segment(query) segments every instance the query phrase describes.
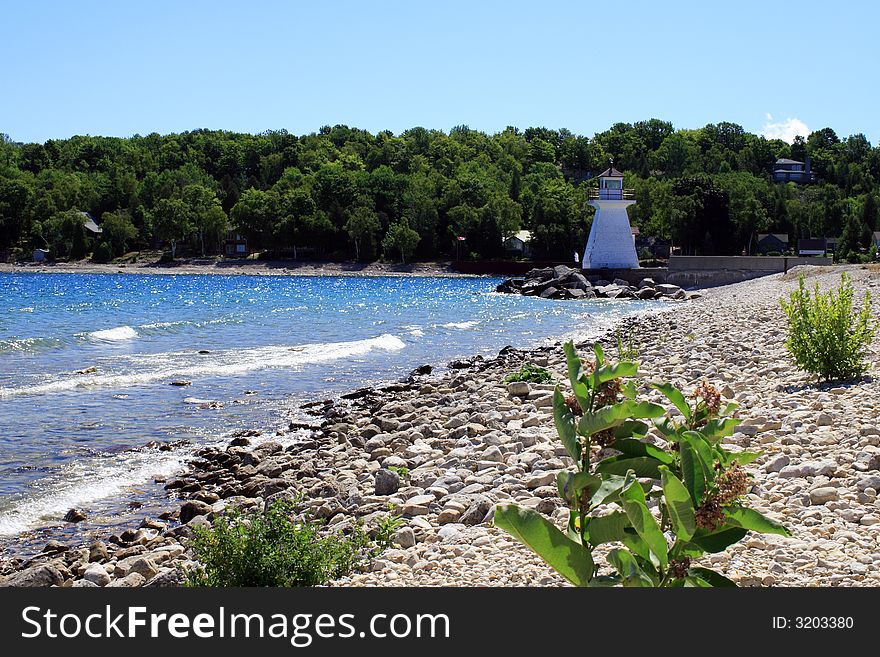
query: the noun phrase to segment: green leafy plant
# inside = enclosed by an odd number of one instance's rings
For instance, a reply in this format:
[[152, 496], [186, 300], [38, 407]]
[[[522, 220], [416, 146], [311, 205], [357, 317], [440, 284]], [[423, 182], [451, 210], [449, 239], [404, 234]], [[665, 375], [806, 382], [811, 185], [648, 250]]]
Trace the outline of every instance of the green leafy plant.
[[294, 517], [295, 507], [290, 501], [278, 500], [265, 513], [243, 514], [235, 512], [217, 519], [212, 528], [196, 527], [192, 541], [192, 548], [199, 565], [186, 573], [186, 585], [192, 586], [227, 587], [261, 586], [282, 587], [319, 585], [348, 573], [361, 557], [362, 552], [369, 542], [365, 533], [357, 525], [348, 536], [341, 533], [327, 533], [325, 528], [316, 521], [297, 522]]
[[394, 472], [403, 480], [408, 479], [410, 472], [408, 467], [402, 466], [388, 466], [388, 470]]
[[[743, 498], [749, 487], [749, 478], [742, 467], [759, 456], [754, 453], [729, 453], [721, 447], [722, 438], [732, 434], [739, 421], [731, 416], [736, 405], [721, 408], [720, 395], [707, 383], [697, 388], [689, 398], [671, 384], [653, 384], [681, 414], [682, 420], [673, 420], [662, 405], [638, 400], [635, 384], [623, 381], [638, 375], [636, 362], [606, 363], [601, 347], [594, 344], [595, 364], [580, 360], [571, 341], [564, 346], [573, 393], [567, 399], [557, 386], [554, 396], [554, 416], [557, 432], [576, 468], [557, 473], [558, 492], [569, 508], [569, 518], [565, 532], [536, 511], [510, 504], [497, 507], [494, 523], [537, 553], [562, 576], [577, 586], [711, 587], [736, 585], [724, 575], [696, 565], [693, 561], [707, 553], [721, 552], [751, 531], [790, 535], [783, 526], [744, 505]], [[601, 574], [594, 558], [594, 549], [603, 544], [614, 544], [607, 557], [612, 574]], [[650, 429], [649, 420], [665, 438], [665, 448], [646, 441]]]
[[521, 367], [519, 371], [509, 374], [504, 380], [505, 383], [517, 382], [546, 383], [552, 381], [552, 374], [544, 368], [538, 367], [532, 364], [527, 363]]
[[807, 290], [804, 275], [799, 276], [799, 289], [792, 292], [788, 301], [782, 299], [780, 303], [788, 319], [788, 335], [786, 346], [799, 367], [825, 381], [857, 379], [868, 369], [865, 360], [867, 348], [876, 333], [876, 322], [872, 321], [870, 308], [871, 296], [867, 290], [861, 310], [854, 309], [854, 290], [851, 279], [846, 272], [841, 272], [841, 284], [836, 291], [821, 292], [817, 282], [812, 294]]
[[393, 512], [380, 518], [377, 522], [377, 528], [374, 540], [379, 549], [379, 552], [391, 546], [394, 533], [403, 525], [403, 520], [397, 512]]
[[618, 357], [618, 361], [629, 361], [634, 362], [638, 360], [640, 355], [638, 346], [636, 345], [632, 329], [630, 327], [626, 332], [618, 331], [615, 334]]

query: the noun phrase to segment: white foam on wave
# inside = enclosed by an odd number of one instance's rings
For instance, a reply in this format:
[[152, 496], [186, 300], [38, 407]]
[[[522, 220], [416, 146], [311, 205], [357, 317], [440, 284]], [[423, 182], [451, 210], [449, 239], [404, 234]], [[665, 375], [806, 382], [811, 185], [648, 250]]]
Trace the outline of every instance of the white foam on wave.
[[478, 320], [469, 320], [471, 321], [457, 322], [451, 322], [439, 325], [441, 328], [454, 329], [463, 329], [461, 330], [472, 328], [476, 326], [480, 323]]
[[204, 328], [213, 325], [220, 324], [239, 323], [243, 320], [239, 318], [222, 318], [213, 320], [197, 321], [182, 320], [176, 321], [170, 321], [142, 324], [137, 327], [149, 331], [155, 330], [178, 329], [190, 326], [198, 328]]
[[88, 333], [88, 336], [94, 339], [105, 341], [119, 341], [130, 340], [138, 337], [137, 331], [129, 326], [120, 326], [115, 328], [95, 331]]
[[[157, 475], [169, 477], [179, 473], [196, 449], [212, 445], [224, 445], [230, 434], [222, 434], [207, 441], [201, 441], [190, 447], [172, 451], [146, 450], [134, 450], [111, 456], [77, 460], [65, 466], [61, 472], [36, 482], [27, 491], [4, 504], [0, 511], [0, 536], [15, 535], [45, 523], [58, 523], [68, 509], [79, 507], [87, 507], [102, 500], [122, 496], [133, 487], [140, 487], [149, 482]], [[257, 446], [266, 441], [279, 442], [285, 447], [298, 441], [297, 434], [279, 435], [265, 434], [252, 439], [252, 445]]]
[[300, 346], [274, 346], [218, 351], [205, 355], [183, 352], [148, 354], [137, 360], [144, 367], [123, 373], [100, 373], [93, 376], [67, 375], [44, 383], [18, 388], [0, 388], [0, 399], [19, 395], [52, 393], [96, 387], [122, 388], [152, 383], [174, 377], [229, 376], [239, 375], [256, 370], [274, 368], [298, 368], [308, 365], [365, 355], [375, 350], [398, 351], [405, 348], [405, 343], [395, 335], [384, 334], [374, 338], [346, 342], [309, 344]]
[[63, 474], [38, 483], [38, 488], [13, 501], [0, 514], [0, 535], [15, 535], [43, 522], [56, 521], [70, 508], [87, 506], [97, 501], [121, 494], [127, 487], [148, 482], [153, 475], [169, 476], [183, 468], [183, 453], [151, 451], [149, 452], [132, 452], [119, 457], [96, 463], [94, 459], [72, 463], [64, 469]]

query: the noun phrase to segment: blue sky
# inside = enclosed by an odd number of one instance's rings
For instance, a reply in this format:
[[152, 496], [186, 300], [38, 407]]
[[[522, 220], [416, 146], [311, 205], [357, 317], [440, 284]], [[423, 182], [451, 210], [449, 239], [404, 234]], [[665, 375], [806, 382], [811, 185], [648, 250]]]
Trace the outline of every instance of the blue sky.
[[125, 136], [206, 128], [251, 132], [284, 128], [297, 135], [340, 122], [375, 132], [386, 128], [396, 133], [417, 125], [446, 130], [461, 123], [492, 134], [508, 125], [562, 127], [590, 136], [619, 121], [630, 122], [654, 117], [672, 121], [677, 128], [694, 128], [726, 119], [753, 131], [786, 137], [831, 125], [841, 137], [862, 131], [875, 145], [880, 137], [877, 121], [880, 8], [870, 2], [713, 2], [621, 0], [617, 2], [534, 0], [407, 1], [203, 1], [1, 0], [0, 130], [16, 141], [42, 141], [79, 134]]

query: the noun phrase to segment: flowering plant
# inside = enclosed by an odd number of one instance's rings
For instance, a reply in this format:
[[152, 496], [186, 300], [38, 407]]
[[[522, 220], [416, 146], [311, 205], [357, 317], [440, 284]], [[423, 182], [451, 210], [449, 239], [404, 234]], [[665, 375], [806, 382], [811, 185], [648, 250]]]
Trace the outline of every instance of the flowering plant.
[[[495, 524], [532, 549], [567, 580], [578, 586], [605, 586], [694, 587], [736, 586], [733, 581], [694, 562], [703, 555], [723, 551], [752, 531], [790, 536], [783, 526], [745, 505], [743, 498], [751, 486], [744, 467], [760, 455], [752, 452], [728, 452], [721, 447], [722, 438], [731, 435], [740, 421], [732, 417], [736, 404], [721, 408], [721, 395], [709, 384], [700, 384], [689, 398], [671, 384], [652, 384], [681, 413], [682, 421], [668, 417], [666, 407], [637, 399], [637, 388], [629, 379], [638, 375], [637, 362], [607, 363], [600, 345], [594, 345], [595, 363], [583, 363], [571, 342], [566, 343], [565, 350], [573, 394], [567, 399], [557, 386], [554, 397], [554, 419], [558, 434], [575, 467], [557, 474], [558, 493], [569, 507], [569, 518], [565, 532], [536, 511], [510, 504], [496, 508]], [[603, 544], [615, 545], [606, 556], [613, 573], [603, 575], [594, 560], [594, 549]], [[645, 420], [653, 421], [656, 441], [647, 439], [651, 428]]]

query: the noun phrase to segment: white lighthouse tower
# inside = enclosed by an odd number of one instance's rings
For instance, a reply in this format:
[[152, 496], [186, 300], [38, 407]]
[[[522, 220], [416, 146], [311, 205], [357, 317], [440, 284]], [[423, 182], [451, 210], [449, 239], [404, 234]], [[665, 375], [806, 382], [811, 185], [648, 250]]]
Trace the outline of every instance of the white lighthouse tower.
[[618, 269], [638, 268], [639, 264], [631, 228], [626, 208], [636, 203], [632, 191], [623, 189], [623, 174], [613, 167], [613, 161], [610, 167], [599, 175], [599, 189], [591, 191], [589, 202], [596, 210], [582, 261], [582, 269], [599, 269], [603, 268]]

